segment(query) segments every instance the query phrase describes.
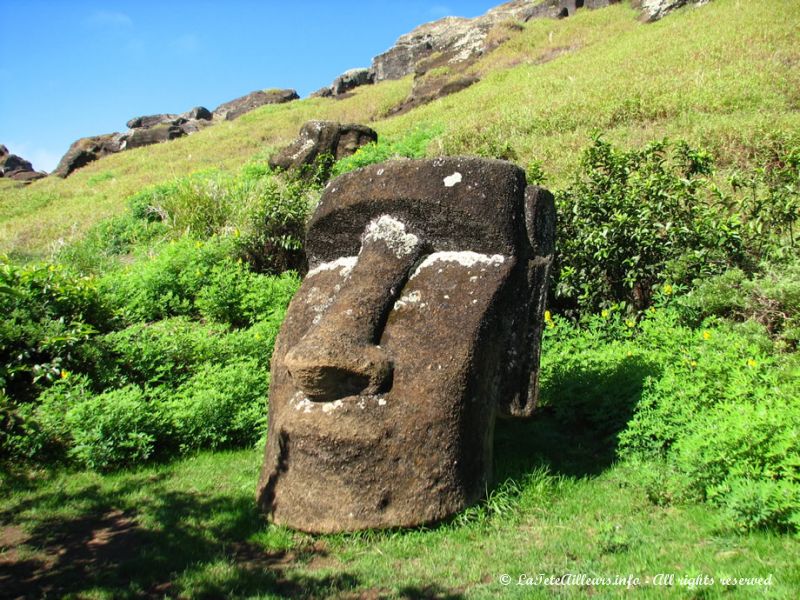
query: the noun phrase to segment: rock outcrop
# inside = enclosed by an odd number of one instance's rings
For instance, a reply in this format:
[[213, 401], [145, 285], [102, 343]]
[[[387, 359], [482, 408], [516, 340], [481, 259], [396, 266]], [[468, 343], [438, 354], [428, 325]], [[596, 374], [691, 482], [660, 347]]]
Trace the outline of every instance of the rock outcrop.
[[[377, 133], [367, 126], [356, 124], [345, 124], [329, 121], [309, 121], [302, 126], [297, 139], [270, 159], [269, 163], [272, 168], [287, 170], [296, 170], [302, 177], [309, 177], [318, 175], [311, 168], [320, 157], [329, 156], [333, 159], [337, 160], [353, 154], [362, 146], [368, 143], [377, 141], [378, 137]], [[326, 165], [319, 165], [324, 169]]]
[[374, 83], [375, 78], [374, 73], [371, 68], [358, 68], [351, 69], [336, 78], [330, 86], [323, 88], [312, 94], [313, 97], [341, 97], [357, 87]]
[[31, 163], [17, 155], [10, 153], [6, 146], [0, 144], [0, 177], [20, 181], [27, 182], [46, 177], [46, 173], [35, 171]]
[[555, 212], [553, 196], [544, 189], [526, 185], [524, 171], [507, 162], [457, 157], [386, 162], [350, 172], [329, 183], [309, 224], [305, 247], [311, 268], [288, 309], [272, 357], [267, 445], [257, 494], [260, 507], [276, 523], [316, 533], [419, 525], [442, 520], [482, 498], [491, 480], [495, 415], [529, 417], [537, 402], [540, 344], [549, 271], [554, 256]]
[[76, 170], [100, 158], [123, 150], [126, 146], [127, 134], [117, 133], [111, 133], [79, 139], [71, 145], [67, 152], [62, 158], [56, 168], [51, 174], [64, 178]]
[[693, 5], [700, 6], [708, 3], [710, 0], [635, 0], [634, 5], [638, 6], [642, 12], [643, 19], [650, 22], [659, 20], [671, 12], [686, 5]]
[[372, 60], [375, 82], [387, 79], [398, 79], [415, 72], [420, 61], [435, 56], [440, 64], [454, 64], [473, 60], [491, 49], [493, 40], [489, 33], [496, 27], [515, 22], [525, 22], [535, 18], [555, 18], [569, 16], [580, 8], [602, 8], [620, 0], [546, 0], [537, 4], [524, 0], [514, 0], [491, 9], [484, 15], [472, 19], [456, 17], [447, 17], [420, 26], [399, 38], [393, 47]]
[[283, 90], [277, 90], [255, 91], [220, 105], [213, 111], [214, 117], [223, 120], [232, 120], [263, 105], [285, 103], [300, 98], [294, 89], [285, 89]]

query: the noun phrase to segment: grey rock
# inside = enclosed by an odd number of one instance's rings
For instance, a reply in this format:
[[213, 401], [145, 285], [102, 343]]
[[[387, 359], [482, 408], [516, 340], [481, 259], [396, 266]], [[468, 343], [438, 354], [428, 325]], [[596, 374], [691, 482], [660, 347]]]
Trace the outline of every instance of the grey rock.
[[157, 114], [155, 115], [142, 116], [131, 119], [126, 124], [129, 129], [148, 128], [163, 124], [175, 125], [180, 124], [181, 120], [186, 120], [181, 116], [173, 114]]
[[198, 106], [182, 114], [181, 117], [187, 120], [204, 120], [209, 121], [213, 119], [213, 115], [211, 111], [204, 107]]
[[675, 10], [684, 6], [690, 5], [701, 6], [708, 3], [709, 0], [634, 0], [634, 6], [638, 6], [642, 13], [642, 18], [646, 21], [650, 22], [657, 21]]
[[548, 276], [554, 253], [555, 213], [553, 198], [546, 190], [526, 185], [524, 172], [510, 163], [473, 158], [392, 161], [353, 171], [329, 183], [309, 224], [306, 247], [311, 268], [290, 306], [273, 350], [267, 445], [258, 490], [258, 505], [276, 523], [315, 533], [419, 525], [442, 520], [481, 498], [491, 482], [495, 416], [529, 416], [535, 407], [538, 390], [538, 361]]
[[330, 88], [332, 96], [337, 96], [348, 92], [357, 87], [374, 83], [374, 72], [369, 68], [358, 68], [349, 70], [344, 73], [335, 79]]
[[214, 114], [215, 118], [226, 120], [232, 120], [254, 109], [267, 104], [275, 104], [288, 102], [298, 99], [299, 97], [296, 91], [291, 89], [279, 90], [256, 91], [222, 104], [214, 110]]
[[55, 169], [52, 174], [64, 178], [76, 170], [98, 159], [125, 149], [126, 145], [127, 134], [113, 133], [83, 138], [78, 140], [72, 144]]
[[127, 138], [126, 149], [131, 149], [164, 142], [187, 135], [187, 132], [183, 130], [181, 125], [177, 125], [167, 122], [145, 128], [145, 127], [134, 129], [129, 133]]
[[269, 160], [270, 167], [281, 169], [292, 169], [298, 171], [303, 176], [316, 175], [308, 169], [320, 157], [327, 155], [336, 160], [352, 155], [359, 148], [368, 143], [377, 141], [378, 137], [377, 133], [367, 126], [356, 124], [345, 124], [329, 121], [309, 121], [302, 126], [298, 138], [291, 144], [279, 152]]

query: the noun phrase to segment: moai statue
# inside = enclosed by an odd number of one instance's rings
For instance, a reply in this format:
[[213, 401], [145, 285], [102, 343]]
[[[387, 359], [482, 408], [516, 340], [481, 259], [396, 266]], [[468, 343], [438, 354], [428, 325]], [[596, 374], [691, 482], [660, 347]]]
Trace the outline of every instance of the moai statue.
[[554, 252], [555, 212], [552, 194], [540, 187], [526, 185], [524, 171], [507, 162], [472, 158], [391, 161], [351, 172], [329, 183], [309, 224], [306, 246], [310, 269], [289, 308], [273, 353], [269, 405], [269, 430], [264, 464], [258, 488], [258, 503], [274, 522], [312, 533], [418, 525], [444, 519], [483, 497], [491, 478], [495, 416], [530, 416], [537, 399], [540, 342], [548, 274]]

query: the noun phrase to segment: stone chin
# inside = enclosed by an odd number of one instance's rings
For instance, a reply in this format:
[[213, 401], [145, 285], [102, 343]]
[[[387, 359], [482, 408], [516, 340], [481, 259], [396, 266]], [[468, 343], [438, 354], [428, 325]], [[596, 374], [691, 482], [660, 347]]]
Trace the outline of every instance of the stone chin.
[[[290, 306], [273, 353], [268, 440], [258, 492], [259, 504], [274, 522], [310, 532], [330, 532], [417, 525], [442, 520], [481, 498], [490, 482], [495, 415], [510, 413], [511, 395], [524, 406], [529, 397], [527, 366], [511, 360], [530, 339], [532, 246], [527, 242], [524, 175], [510, 164], [476, 159], [392, 162], [348, 174], [329, 185], [309, 226], [308, 245], [311, 269]], [[492, 220], [459, 224], [452, 221], [458, 211], [475, 210], [475, 200], [483, 198]], [[426, 204], [435, 212], [415, 214], [415, 205]], [[410, 189], [407, 180], [426, 183]], [[492, 200], [502, 207], [493, 211]]]

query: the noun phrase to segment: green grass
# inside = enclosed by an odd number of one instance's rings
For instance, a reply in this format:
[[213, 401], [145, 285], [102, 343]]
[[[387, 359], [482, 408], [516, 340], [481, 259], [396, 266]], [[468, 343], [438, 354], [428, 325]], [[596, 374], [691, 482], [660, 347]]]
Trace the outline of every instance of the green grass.
[[[595, 476], [575, 467], [592, 463], [591, 445], [576, 451], [573, 445], [591, 441], [548, 429], [547, 444], [531, 442], [546, 423], [503, 425], [498, 430], [498, 461], [517, 462], [521, 447], [532, 453], [525, 458], [537, 465], [514, 473], [517, 484], [502, 486], [485, 505], [452, 522], [428, 529], [314, 537], [266, 524], [255, 510], [253, 487], [262, 454], [254, 450], [197, 455], [187, 460], [105, 476], [89, 473], [37, 473], [13, 483], [17, 491], [3, 493], [0, 521], [4, 537], [14, 530], [22, 545], [4, 548], [0, 558], [0, 581], [13, 592], [19, 588], [35, 598], [48, 591], [58, 596], [89, 598], [153, 597], [162, 594], [185, 597], [327, 597], [346, 592], [374, 594], [368, 597], [422, 598], [552, 597], [553, 589], [516, 585], [520, 574], [554, 576], [569, 573], [608, 577], [633, 575], [642, 578], [673, 572], [678, 577], [773, 577], [774, 585], [754, 591], [769, 598], [793, 598], [800, 583], [796, 565], [800, 539], [760, 532], [742, 536], [721, 529], [718, 515], [706, 506], [655, 507], [648, 503], [642, 490], [642, 474], [650, 465], [614, 464]], [[701, 592], [677, 585], [660, 589], [644, 585], [645, 597], [690, 598], [753, 597], [753, 588], [726, 588], [718, 583]], [[625, 597], [627, 589], [578, 586], [558, 590], [569, 598], [596, 592], [601, 597]], [[506, 573], [515, 583], [505, 587], [499, 580]], [[571, 453], [571, 464], [562, 464], [560, 454]]]

